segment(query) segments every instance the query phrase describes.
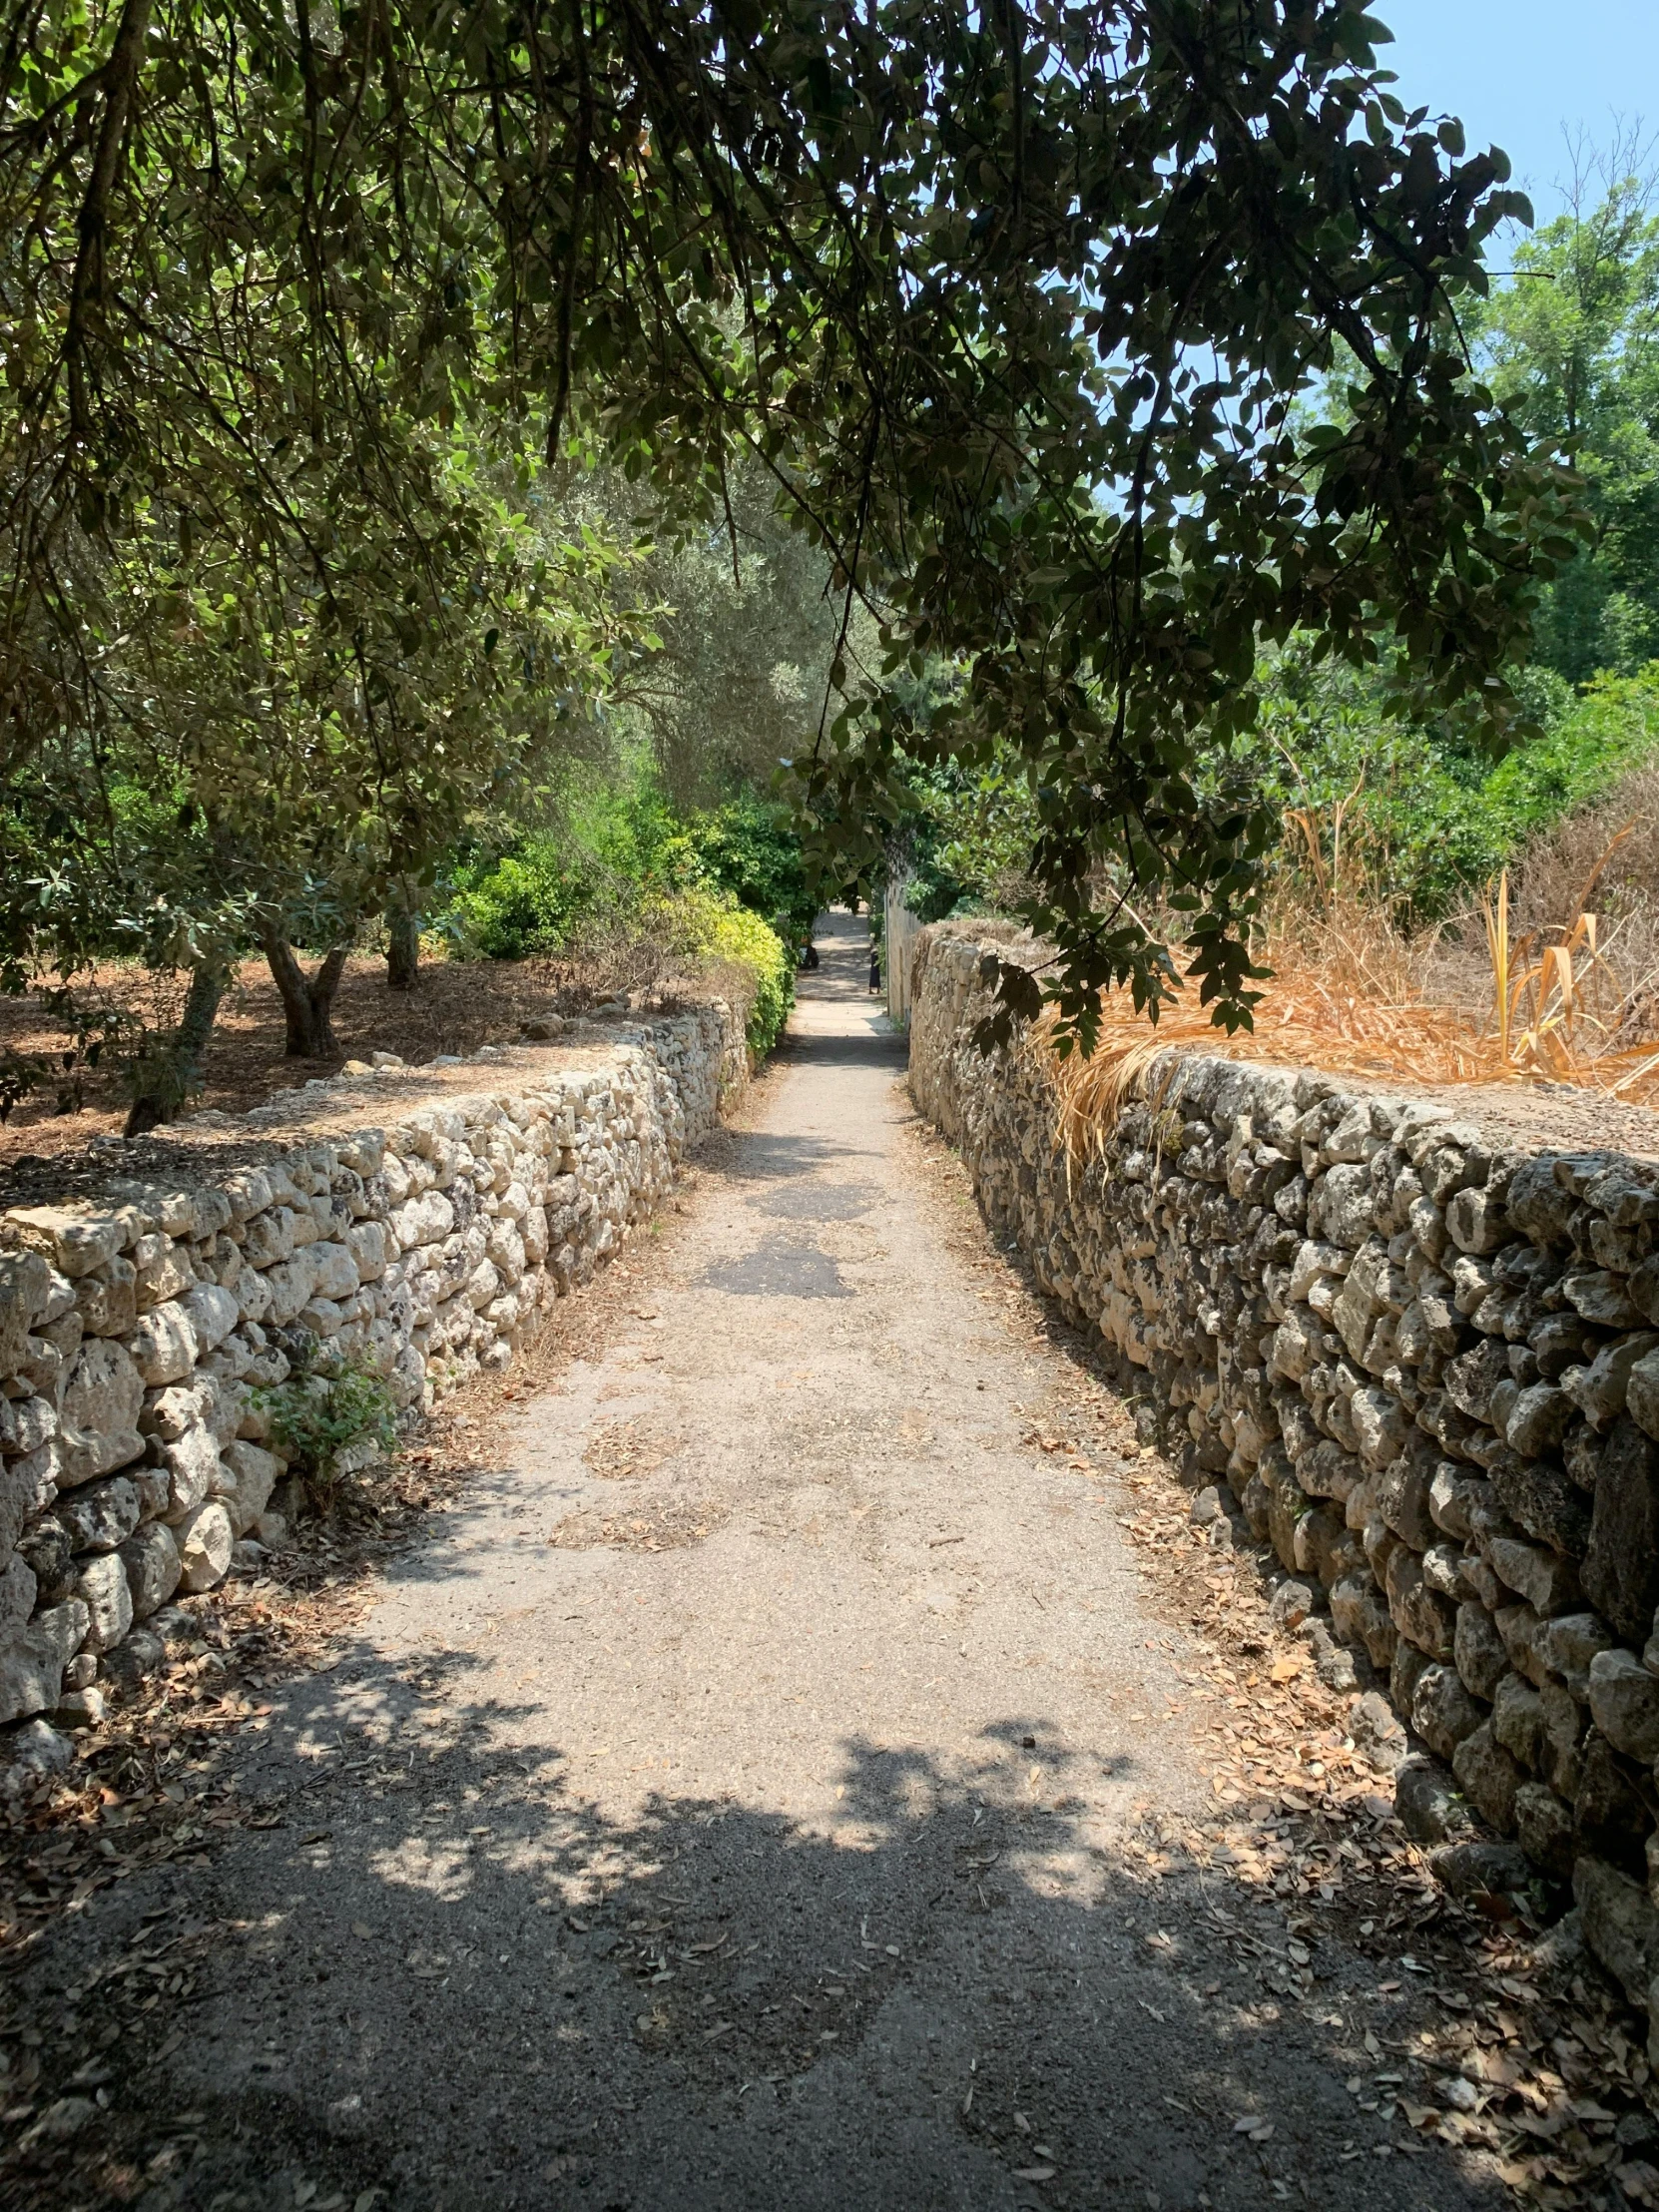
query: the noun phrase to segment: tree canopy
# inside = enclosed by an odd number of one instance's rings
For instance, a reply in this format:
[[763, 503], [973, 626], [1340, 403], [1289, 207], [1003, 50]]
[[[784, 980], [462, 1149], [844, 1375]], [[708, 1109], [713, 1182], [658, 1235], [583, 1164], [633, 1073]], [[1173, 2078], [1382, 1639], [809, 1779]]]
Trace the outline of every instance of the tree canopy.
[[[426, 488], [442, 441], [463, 433], [520, 470], [599, 450], [674, 511], [722, 518], [741, 457], [830, 561], [842, 615], [816, 739], [794, 766], [834, 875], [880, 850], [899, 753], [976, 772], [1013, 751], [1037, 798], [1029, 916], [1058, 943], [1048, 990], [1087, 1041], [1097, 988], [1122, 979], [1154, 1002], [1173, 979], [1169, 954], [1138, 917], [1153, 896], [1178, 912], [1201, 986], [1225, 1020], [1249, 1018], [1245, 932], [1270, 820], [1202, 765], [1251, 725], [1259, 644], [1312, 631], [1322, 653], [1382, 670], [1400, 699], [1473, 712], [1500, 737], [1540, 589], [1574, 545], [1571, 481], [1474, 371], [1466, 322], [1493, 227], [1526, 211], [1497, 152], [1467, 156], [1457, 124], [1404, 112], [1379, 63], [1382, 26], [1343, 0], [918, 0], [698, 4], [685, 0], [413, 0], [406, 7], [217, 0], [9, 0], [0, 52], [0, 520], [7, 787], [65, 725], [102, 735], [127, 711], [112, 671], [132, 656], [118, 581], [133, 558], [188, 569], [203, 538], [228, 545], [354, 638], [365, 547], [386, 605], [415, 577], [444, 622], [444, 528]], [[964, 670], [953, 695], [917, 722], [914, 680], [938, 656]], [[1340, 417], [1306, 426], [1297, 407], [1342, 357]], [[879, 665], [852, 671], [845, 650], [856, 608], [879, 637]], [[1009, 1009], [1029, 1011], [1031, 983], [1007, 970]]]

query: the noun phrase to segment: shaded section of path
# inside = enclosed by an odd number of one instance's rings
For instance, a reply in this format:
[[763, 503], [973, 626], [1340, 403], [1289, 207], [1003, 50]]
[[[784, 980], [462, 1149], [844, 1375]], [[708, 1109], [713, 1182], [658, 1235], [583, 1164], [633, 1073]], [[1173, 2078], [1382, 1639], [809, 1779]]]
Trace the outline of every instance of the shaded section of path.
[[[286, 1825], [240, 1834], [200, 1872], [137, 1877], [97, 1901], [38, 1973], [81, 1977], [159, 1904], [236, 1924], [155, 2093], [196, 2114], [190, 2158], [149, 2186], [145, 2206], [323, 2206], [377, 2187], [397, 2212], [514, 2206], [833, 2208], [1190, 2207], [1471, 2207], [1492, 2202], [1437, 2149], [1380, 2160], [1345, 2087], [1344, 1989], [1376, 1968], [1329, 1954], [1317, 2004], [1268, 2002], [1242, 1924], [1178, 1876], [1146, 1888], [1123, 1846], [1136, 1809], [1180, 1815], [1204, 1795], [1182, 1735], [1174, 1637], [1148, 1613], [1113, 1519], [1118, 1500], [1023, 1443], [1048, 1360], [992, 1319], [912, 1176], [899, 1041], [867, 998], [862, 924], [833, 924], [757, 1126], [716, 1142], [692, 1223], [609, 1348], [526, 1407], [508, 1458], [387, 1581], [375, 1612], [337, 1665], [284, 1691], [242, 1779]], [[1247, 2112], [1275, 2124], [1256, 2142], [1234, 2128]]]

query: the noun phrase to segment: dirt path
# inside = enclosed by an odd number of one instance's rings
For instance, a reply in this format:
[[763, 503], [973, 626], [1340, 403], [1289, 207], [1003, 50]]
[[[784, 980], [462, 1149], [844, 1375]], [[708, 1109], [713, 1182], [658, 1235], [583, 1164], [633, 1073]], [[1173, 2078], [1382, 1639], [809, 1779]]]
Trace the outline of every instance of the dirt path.
[[1208, 1801], [1183, 1708], [1185, 1646], [1157, 1617], [1116, 1523], [1123, 1495], [1025, 1442], [1062, 1363], [1005, 1326], [926, 1190], [893, 1040], [863, 991], [861, 933], [842, 926], [799, 1018], [799, 1045], [753, 1127], [724, 1141], [639, 1308], [605, 1351], [527, 1405], [509, 1456], [382, 1585], [378, 1604], [337, 1664], [282, 1691], [265, 1730], [239, 1739], [240, 1787], [283, 1825], [240, 1831], [197, 1868], [136, 1875], [98, 1897], [29, 1969], [38, 2001], [88, 1989], [151, 1913], [220, 1928], [176, 2047], [115, 2051], [176, 2147], [135, 2171], [130, 2201], [161, 2207], [606, 2208], [1254, 2207], [1282, 2201], [1450, 2211], [1503, 2195], [1355, 2105], [1357, 2003], [1380, 1969], [1330, 1940], [1302, 2000], [1271, 2000], [1256, 1942], [1286, 1943], [1280, 1908], [1210, 1895], [1198, 1875], [1146, 1881], [1129, 1837]]

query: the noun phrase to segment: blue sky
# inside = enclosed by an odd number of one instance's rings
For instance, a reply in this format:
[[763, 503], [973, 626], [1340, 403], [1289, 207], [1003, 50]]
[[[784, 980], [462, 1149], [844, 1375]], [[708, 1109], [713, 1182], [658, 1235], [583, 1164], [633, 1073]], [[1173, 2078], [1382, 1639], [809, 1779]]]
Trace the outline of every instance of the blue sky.
[[1561, 125], [1584, 126], [1597, 146], [1612, 138], [1614, 114], [1659, 130], [1659, 0], [1371, 0], [1370, 11], [1394, 33], [1394, 43], [1378, 56], [1400, 80], [1397, 90], [1409, 108], [1420, 105], [1462, 118], [1472, 150], [1496, 143], [1511, 156], [1515, 184], [1529, 193], [1541, 222], [1560, 210], [1559, 183], [1569, 166]]

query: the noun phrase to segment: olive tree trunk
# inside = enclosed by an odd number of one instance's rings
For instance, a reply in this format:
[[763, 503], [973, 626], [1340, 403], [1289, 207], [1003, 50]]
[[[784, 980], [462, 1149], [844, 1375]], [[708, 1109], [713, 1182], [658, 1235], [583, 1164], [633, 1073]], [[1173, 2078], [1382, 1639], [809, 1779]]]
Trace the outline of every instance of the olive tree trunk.
[[331, 1027], [331, 1009], [350, 946], [342, 943], [329, 950], [313, 972], [307, 977], [288, 941], [278, 932], [263, 935], [262, 945], [282, 1002], [285, 1026], [284, 1056], [317, 1059], [335, 1058], [338, 1049]]
[[173, 1120], [184, 1100], [201, 1088], [205, 1056], [227, 980], [227, 969], [218, 961], [205, 963], [194, 971], [181, 1021], [170, 1039], [141, 1062], [134, 1096], [125, 1126], [125, 1135], [132, 1138]]
[[392, 991], [411, 992], [416, 986], [418, 978], [421, 918], [418, 912], [399, 903], [388, 905], [386, 916], [387, 940], [387, 985]]

